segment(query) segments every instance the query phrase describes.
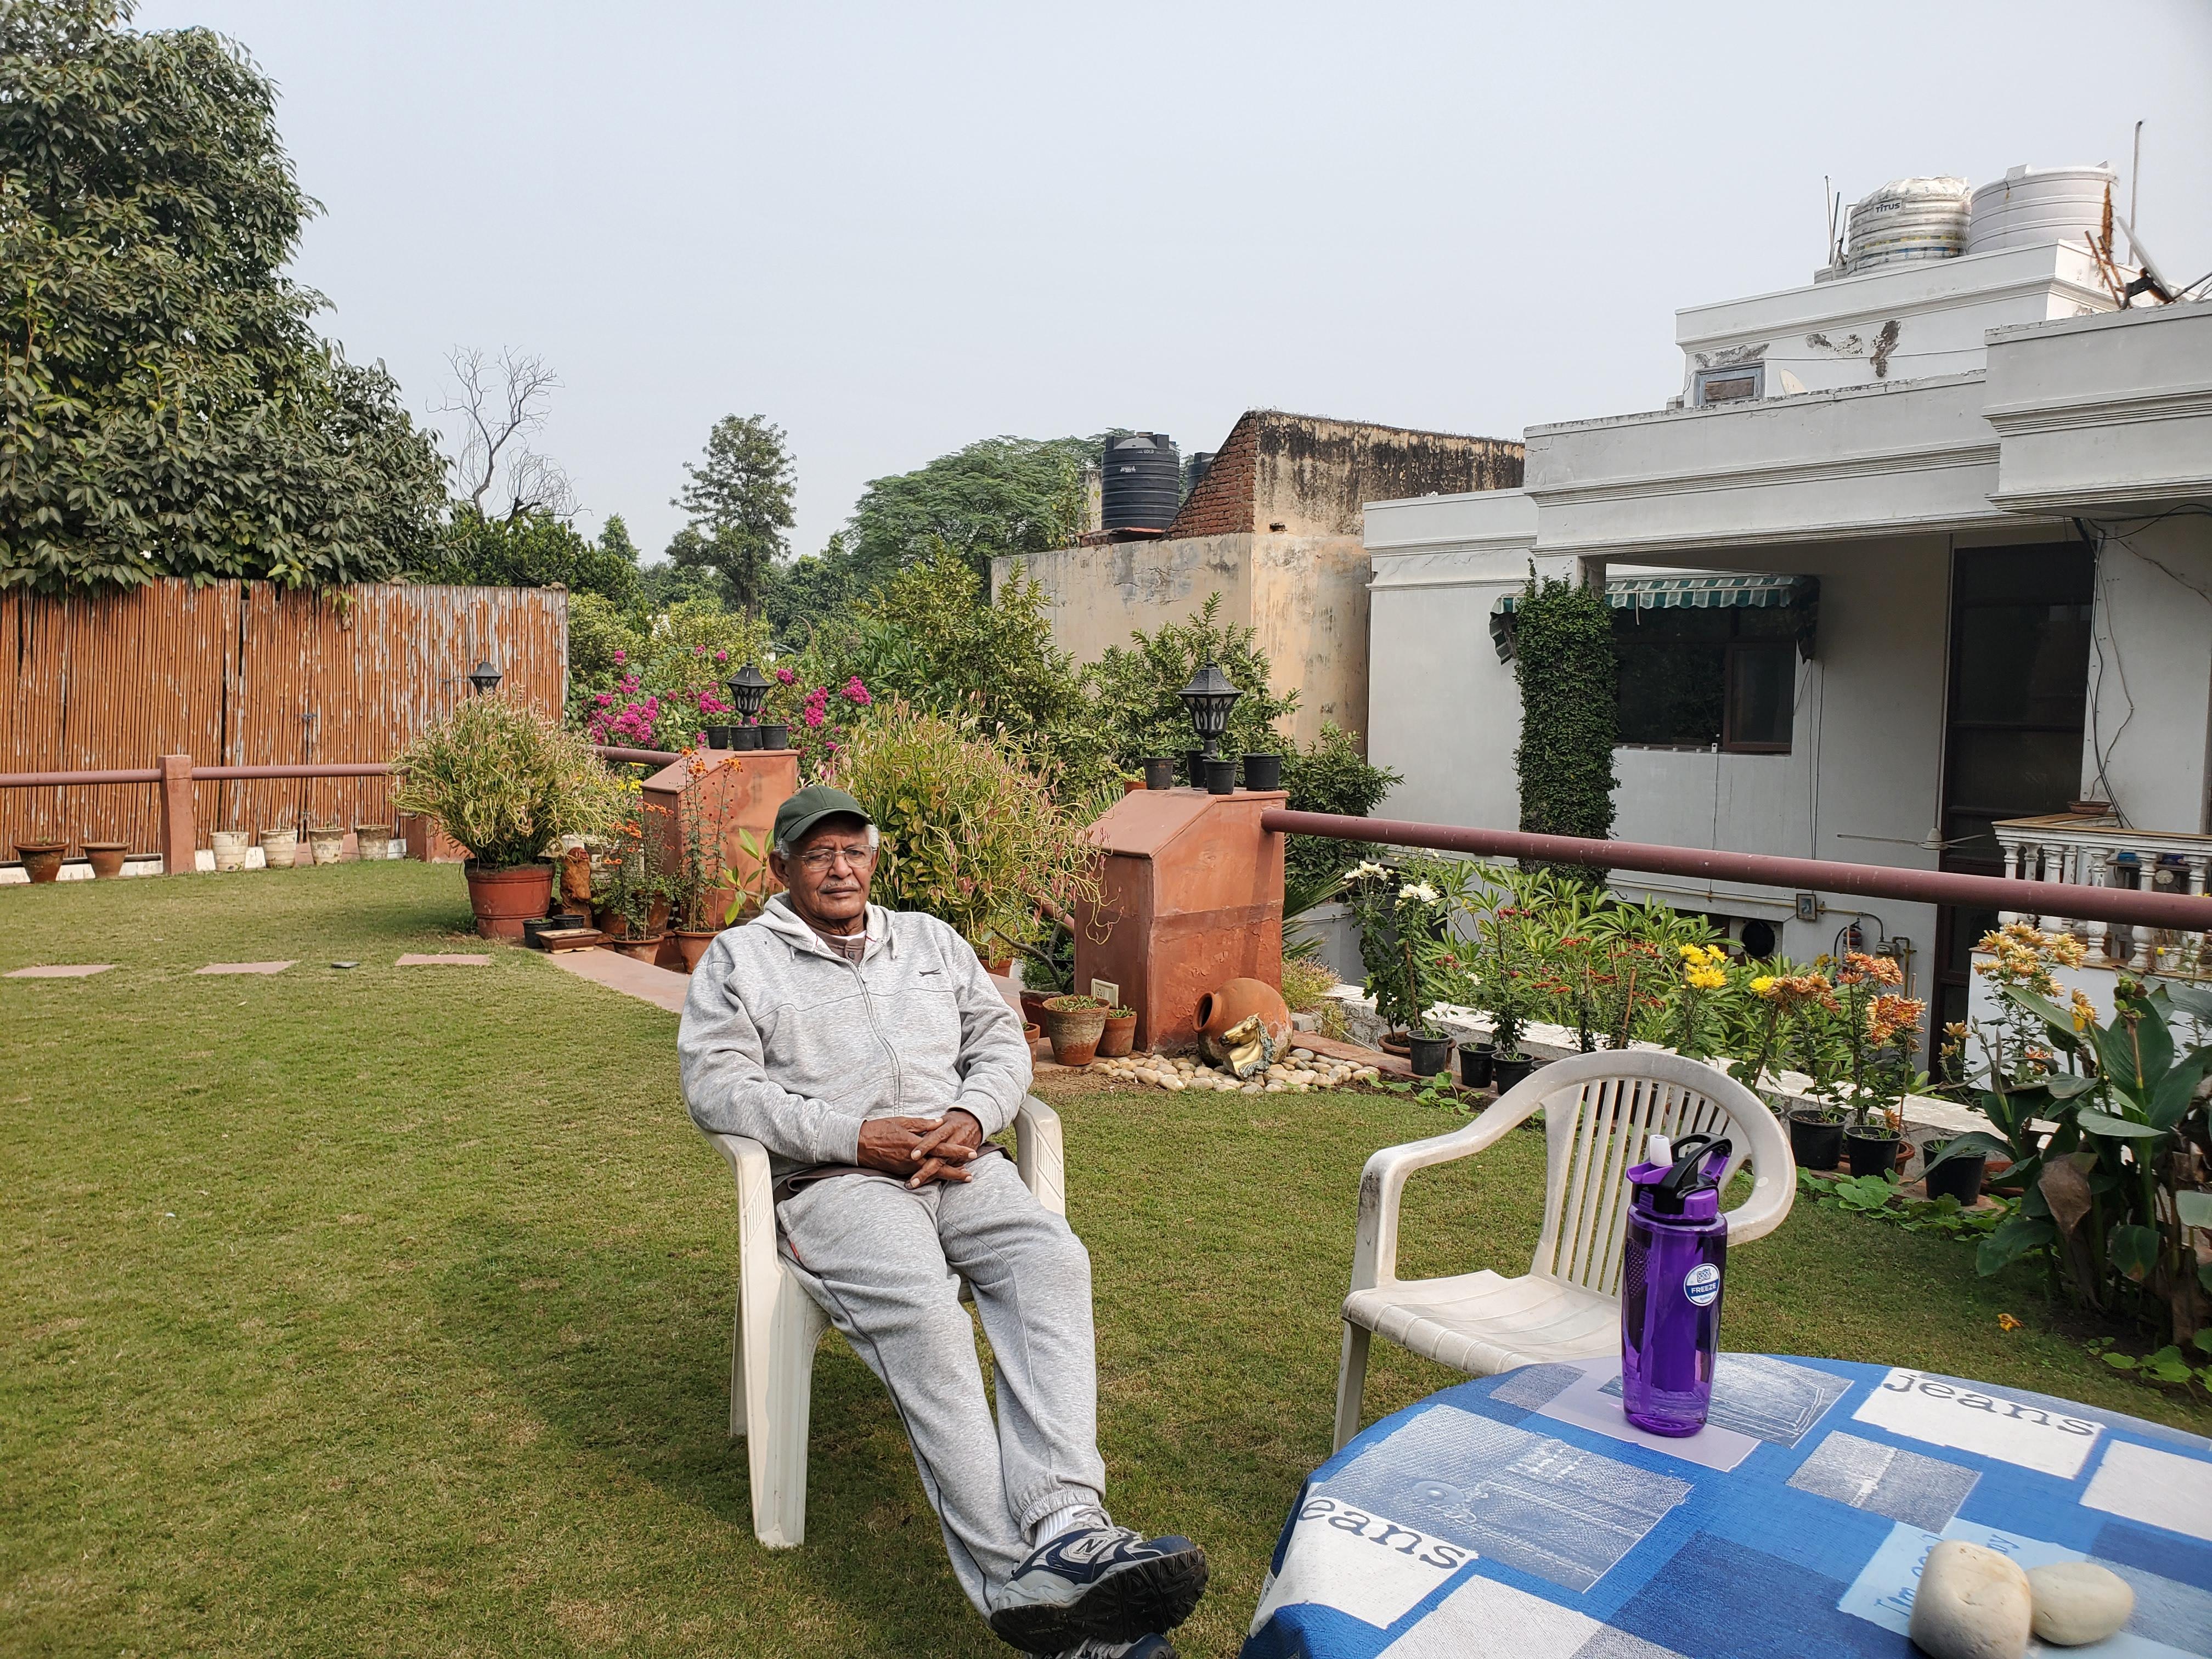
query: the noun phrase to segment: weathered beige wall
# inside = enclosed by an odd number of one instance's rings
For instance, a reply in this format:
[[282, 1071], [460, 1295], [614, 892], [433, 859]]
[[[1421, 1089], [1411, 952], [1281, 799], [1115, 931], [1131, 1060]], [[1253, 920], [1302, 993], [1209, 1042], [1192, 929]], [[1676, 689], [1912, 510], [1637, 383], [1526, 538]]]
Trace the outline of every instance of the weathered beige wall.
[[[1082, 662], [1096, 661], [1109, 646], [1127, 645], [1130, 633], [1188, 618], [1218, 592], [1224, 621], [1255, 630], [1257, 645], [1268, 654], [1277, 694], [1297, 690], [1301, 705], [1287, 734], [1310, 743], [1331, 720], [1364, 740], [1367, 710], [1367, 560], [1358, 535], [1232, 534], [1064, 549], [1030, 556], [1021, 562], [1051, 600], [1054, 640]], [[993, 564], [994, 594], [1009, 580], [1016, 560], [1002, 557]]]

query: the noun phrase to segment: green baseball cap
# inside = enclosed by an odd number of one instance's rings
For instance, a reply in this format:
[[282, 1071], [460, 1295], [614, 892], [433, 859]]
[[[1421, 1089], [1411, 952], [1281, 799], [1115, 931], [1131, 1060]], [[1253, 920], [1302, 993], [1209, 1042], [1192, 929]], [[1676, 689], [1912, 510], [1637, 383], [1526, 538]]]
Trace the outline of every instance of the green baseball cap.
[[823, 819], [841, 816], [855, 817], [866, 825], [874, 822], [859, 801], [849, 793], [829, 785], [817, 784], [801, 789], [784, 801], [775, 818], [773, 848], [779, 852], [787, 852]]

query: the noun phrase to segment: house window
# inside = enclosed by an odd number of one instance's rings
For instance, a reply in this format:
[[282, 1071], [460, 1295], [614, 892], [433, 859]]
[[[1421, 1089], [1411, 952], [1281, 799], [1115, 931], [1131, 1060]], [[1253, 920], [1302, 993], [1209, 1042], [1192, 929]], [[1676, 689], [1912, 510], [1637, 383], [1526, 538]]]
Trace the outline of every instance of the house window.
[[1798, 617], [1790, 610], [1733, 607], [1615, 610], [1613, 615], [1613, 635], [1617, 666], [1619, 741], [1626, 746], [1721, 749], [1746, 753], [1787, 753], [1790, 747], [1796, 673]]
[[1764, 395], [1764, 365], [1753, 363], [1728, 368], [1698, 371], [1693, 377], [1692, 407], [1759, 399]]

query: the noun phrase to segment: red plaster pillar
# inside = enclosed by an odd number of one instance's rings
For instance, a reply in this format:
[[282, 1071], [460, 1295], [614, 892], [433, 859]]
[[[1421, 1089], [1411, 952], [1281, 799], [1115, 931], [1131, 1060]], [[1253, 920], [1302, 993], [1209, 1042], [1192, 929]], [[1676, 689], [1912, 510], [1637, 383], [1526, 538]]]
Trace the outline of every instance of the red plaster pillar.
[[196, 870], [196, 829], [191, 757], [188, 755], [165, 755], [159, 757], [161, 801], [161, 848], [165, 874], [191, 873]]
[[[744, 851], [739, 831], [747, 831], [763, 849], [771, 837], [775, 812], [798, 788], [798, 750], [727, 751], [701, 750], [662, 769], [640, 786], [647, 855], [657, 870], [672, 872], [683, 868], [687, 814], [697, 814], [710, 843], [719, 838], [722, 867], [750, 875], [756, 862]], [[660, 953], [659, 965], [681, 969], [680, 950], [672, 937]], [[736, 890], [726, 885], [718, 891], [716, 905], [726, 908]]]
[[1285, 837], [1260, 828], [1261, 812], [1286, 804], [1285, 792], [1238, 792], [1224, 797], [1185, 788], [1127, 793], [1091, 827], [1091, 838], [1102, 849], [1101, 901], [1076, 929], [1075, 990], [1087, 994], [1095, 978], [1117, 984], [1121, 1001], [1139, 1013], [1135, 1039], [1141, 1047], [1172, 1051], [1194, 1043], [1198, 999], [1233, 977], [1252, 977], [1280, 986]]

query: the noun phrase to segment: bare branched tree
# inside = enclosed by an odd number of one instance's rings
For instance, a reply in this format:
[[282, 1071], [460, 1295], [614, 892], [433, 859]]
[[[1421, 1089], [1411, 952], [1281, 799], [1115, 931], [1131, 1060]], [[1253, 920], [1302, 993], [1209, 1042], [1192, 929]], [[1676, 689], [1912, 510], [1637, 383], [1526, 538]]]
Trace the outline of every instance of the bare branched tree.
[[529, 512], [544, 512], [565, 520], [578, 507], [572, 485], [558, 463], [531, 448], [528, 440], [543, 428], [551, 393], [562, 386], [557, 375], [539, 356], [502, 349], [495, 359], [479, 349], [455, 347], [446, 357], [454, 384], [451, 393], [431, 412], [459, 416], [460, 453], [453, 466], [457, 492], [488, 517], [486, 497], [506, 496], [501, 515], [511, 521]]

